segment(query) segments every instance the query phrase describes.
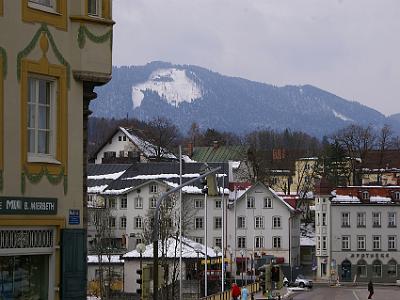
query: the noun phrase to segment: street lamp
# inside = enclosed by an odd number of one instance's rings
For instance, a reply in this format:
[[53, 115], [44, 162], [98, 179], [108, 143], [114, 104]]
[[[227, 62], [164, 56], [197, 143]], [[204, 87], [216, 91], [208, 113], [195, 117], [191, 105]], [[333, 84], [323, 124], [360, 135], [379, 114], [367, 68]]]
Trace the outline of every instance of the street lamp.
[[[218, 253], [222, 252], [221, 248], [217, 246], [214, 246], [213, 249], [217, 258], [216, 260], [218, 263], [219, 256], [218, 258]], [[221, 274], [222, 276], [222, 272], [223, 268], [221, 264], [221, 266]], [[222, 263], [223, 265], [223, 260]]]
[[231, 247], [229, 246], [228, 245], [227, 249], [229, 253], [230, 257], [230, 282], [232, 286], [233, 273], [232, 275], [233, 259], [233, 252]]
[[202, 246], [199, 244], [195, 244], [194, 247], [194, 249], [197, 255], [197, 260], [195, 265], [195, 269], [198, 283], [198, 296], [200, 299], [200, 282], [199, 278], [202, 278], [198, 276], [199, 255], [202, 251]]
[[243, 287], [244, 277], [244, 256], [245, 252], [243, 249], [241, 250], [240, 251], [242, 262], [242, 272], [241, 281]]
[[[146, 248], [145, 244], [141, 243], [140, 243], [136, 245], [136, 250], [140, 255], [140, 265], [141, 279], [143, 280], [143, 276], [142, 271], [143, 273], [142, 264], [142, 256], [146, 249]], [[142, 283], [140, 288], [143, 289], [143, 281]], [[142, 293], [143, 295], [143, 292]]]

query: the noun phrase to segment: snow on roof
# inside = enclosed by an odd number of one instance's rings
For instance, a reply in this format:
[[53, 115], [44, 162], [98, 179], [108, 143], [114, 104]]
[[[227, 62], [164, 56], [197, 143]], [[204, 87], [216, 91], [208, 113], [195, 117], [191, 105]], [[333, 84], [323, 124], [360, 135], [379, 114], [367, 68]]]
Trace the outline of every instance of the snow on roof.
[[358, 197], [346, 195], [337, 195], [330, 201], [334, 202], [343, 203], [361, 203], [360, 199]]
[[[155, 150], [157, 147], [149, 142], [142, 139], [130, 132], [125, 128], [123, 127], [119, 127], [122, 132], [139, 148], [141, 152], [142, 152], [148, 157], [154, 157], [156, 156], [156, 152]], [[176, 158], [176, 156], [171, 153], [166, 149], [162, 149], [163, 155], [161, 155], [165, 158], [177, 159]]]
[[[196, 258], [198, 257], [203, 258], [205, 257], [206, 246], [197, 243], [187, 238], [182, 238], [182, 258]], [[180, 244], [179, 240], [171, 237], [166, 242], [166, 258], [174, 258], [179, 257]], [[144, 258], [153, 258], [153, 244], [148, 244], [142, 256]], [[133, 250], [123, 255], [123, 258], [140, 258], [140, 254], [137, 250]], [[214, 257], [221, 256], [221, 253], [216, 254], [213, 248], [207, 247], [207, 253], [208, 257]], [[163, 251], [161, 241], [159, 241], [159, 256], [161, 256]], [[196, 249], [199, 253], [197, 255]]]
[[373, 203], [388, 203], [392, 202], [391, 198], [387, 197], [377, 196], [370, 196], [369, 201]]
[[236, 189], [233, 191], [229, 191], [229, 200], [234, 201], [238, 199], [247, 191], [252, 187], [250, 186], [245, 189], [239, 189], [241, 190]]
[[267, 187], [270, 192], [274, 195], [280, 200], [281, 200], [281, 202], [285, 204], [290, 211], [294, 211], [295, 209], [281, 197], [271, 188], [269, 187]]
[[107, 188], [108, 185], [102, 185], [100, 186], [96, 186], [88, 187], [87, 189], [87, 193], [90, 194], [95, 194], [103, 192], [103, 190]]
[[87, 179], [96, 180], [109, 179], [113, 180], [117, 179], [122, 175], [123, 175], [126, 170], [119, 172], [110, 174], [92, 175], [87, 177]]
[[232, 168], [235, 169], [239, 168], [241, 161], [230, 161]]
[[[119, 255], [109, 255], [111, 256], [106, 255], [102, 255], [101, 257], [101, 261], [104, 263], [109, 263], [107, 262], [114, 263], [122, 263], [125, 261], [119, 257], [121, 256]], [[87, 262], [90, 263], [97, 264], [99, 261], [99, 256], [97, 255], [88, 255], [87, 258]]]
[[[122, 180], [145, 180], [164, 179], [179, 178], [180, 176], [179, 174], [175, 174], [171, 173], [172, 174], [157, 174], [143, 175], [139, 175], [132, 177], [123, 178]], [[198, 173], [190, 173], [188, 174], [182, 174], [182, 178], [193, 178], [198, 177], [201, 175]]]
[[186, 155], [182, 155], [182, 160], [186, 163], [196, 163], [197, 161], [191, 159], [190, 157]]
[[103, 192], [103, 194], [108, 195], [118, 195], [123, 194], [132, 189], [132, 187], [127, 187], [127, 188], [116, 190], [107, 190]]
[[[202, 189], [196, 186], [189, 185], [183, 187], [182, 190], [183, 193], [192, 194], [203, 194]], [[166, 184], [173, 188], [177, 187], [180, 184], [172, 182], [168, 181], [162, 181]], [[224, 189], [224, 194], [229, 194], [230, 190], [227, 188]], [[222, 191], [222, 187], [219, 187], [219, 193], [223, 192]]]

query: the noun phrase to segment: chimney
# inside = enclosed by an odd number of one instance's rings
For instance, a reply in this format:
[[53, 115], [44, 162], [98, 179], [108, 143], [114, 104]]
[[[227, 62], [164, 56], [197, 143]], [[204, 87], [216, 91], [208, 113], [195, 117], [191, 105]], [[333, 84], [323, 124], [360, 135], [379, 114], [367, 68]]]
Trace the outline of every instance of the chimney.
[[187, 149], [186, 149], [187, 151], [187, 155], [190, 157], [192, 157], [193, 153], [193, 143], [191, 142], [190, 141], [187, 145]]

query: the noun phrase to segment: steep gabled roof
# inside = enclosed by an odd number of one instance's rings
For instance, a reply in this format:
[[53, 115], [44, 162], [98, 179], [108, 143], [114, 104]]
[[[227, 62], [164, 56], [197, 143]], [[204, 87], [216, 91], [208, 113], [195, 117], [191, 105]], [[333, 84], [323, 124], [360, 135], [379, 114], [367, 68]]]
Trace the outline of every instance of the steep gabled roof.
[[[141, 151], [145, 157], [151, 158], [156, 156], [156, 151], [155, 153], [156, 146], [145, 140], [144, 138], [140, 137], [138, 133], [132, 128], [118, 127], [112, 133], [96, 151], [92, 155], [91, 159], [95, 159], [100, 151], [104, 148], [115, 135], [120, 131], [125, 134], [130, 141]], [[163, 149], [163, 157], [170, 159], [178, 159], [175, 155], [166, 149]]]
[[[126, 171], [116, 179], [110, 182], [106, 182], [107, 186], [101, 192], [105, 194], [124, 194], [145, 184], [152, 182], [157, 182], [165, 184], [171, 187], [176, 187], [179, 183], [179, 163], [173, 161], [169, 162], [158, 162], [136, 163], [130, 164]], [[204, 163], [184, 163], [182, 167], [183, 176], [182, 177], [183, 183], [197, 176], [204, 171], [206, 167]], [[227, 188], [228, 184], [228, 164], [221, 164], [211, 163], [207, 165], [211, 168], [221, 167], [221, 170], [217, 172], [218, 185], [222, 188], [222, 178], [225, 178], [224, 183]], [[183, 189], [183, 192], [191, 194], [201, 193], [202, 185], [200, 180], [192, 185], [188, 186]], [[91, 168], [95, 168], [100, 165], [91, 165]]]
[[240, 201], [240, 200], [245, 198], [247, 194], [248, 194], [254, 191], [257, 187], [261, 187], [265, 189], [271, 193], [275, 199], [276, 199], [282, 202], [287, 209], [291, 212], [293, 212], [296, 210], [289, 204], [272, 189], [261, 182], [258, 182], [248, 189], [243, 193], [241, 195], [236, 201]]

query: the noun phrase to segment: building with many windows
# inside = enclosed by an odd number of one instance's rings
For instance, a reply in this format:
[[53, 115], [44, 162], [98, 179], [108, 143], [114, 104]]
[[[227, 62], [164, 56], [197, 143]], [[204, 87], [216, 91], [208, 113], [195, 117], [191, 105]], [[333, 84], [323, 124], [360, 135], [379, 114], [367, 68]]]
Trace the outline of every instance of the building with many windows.
[[399, 232], [397, 226], [400, 213], [400, 186], [351, 186], [338, 188], [330, 195], [317, 195], [316, 200], [316, 252], [318, 268], [317, 273], [317, 278], [334, 279], [338, 278], [342, 281], [367, 281], [371, 279], [375, 282], [394, 282], [400, 278], [399, 270], [400, 255], [398, 247]]
[[2, 275], [0, 279], [0, 298], [15, 299], [82, 299], [86, 297], [86, 232], [85, 228], [86, 216], [86, 174], [85, 170], [86, 154], [86, 129], [89, 102], [97, 96], [92, 89], [111, 80], [112, 36], [114, 22], [111, 18], [111, 0], [86, 0], [78, 1], [56, 0], [24, 0], [18, 1], [0, 0], [0, 27], [2, 32], [0, 36], [0, 271]]

